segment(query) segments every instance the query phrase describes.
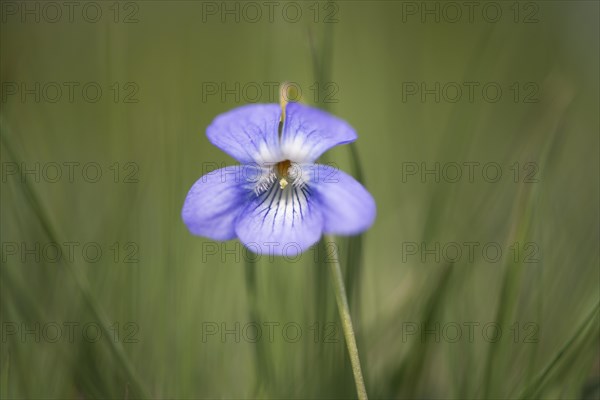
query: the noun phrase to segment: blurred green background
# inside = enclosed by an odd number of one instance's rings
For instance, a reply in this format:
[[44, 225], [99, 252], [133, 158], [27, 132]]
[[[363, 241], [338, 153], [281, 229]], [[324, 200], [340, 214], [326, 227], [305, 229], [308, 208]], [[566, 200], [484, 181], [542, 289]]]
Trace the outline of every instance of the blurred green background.
[[59, 3], [2, 1], [1, 54], [1, 318], [0, 386], [2, 398], [352, 398], [355, 390], [326, 263], [328, 251], [321, 244], [298, 259], [251, 260], [237, 241], [218, 243], [190, 235], [179, 217], [186, 191], [205, 171], [236, 162], [208, 142], [204, 130], [216, 115], [248, 102], [278, 102], [276, 84], [291, 80], [302, 91], [302, 101], [322, 107], [350, 122], [360, 135], [355, 147], [343, 146], [328, 152], [325, 158], [362, 179], [378, 203], [377, 223], [362, 237], [339, 241], [367, 389], [371, 398], [599, 398], [599, 300], [599, 52], [598, 3], [593, 1], [475, 2], [473, 8], [462, 3], [378, 1], [241, 3], [179, 1], [95, 2]]

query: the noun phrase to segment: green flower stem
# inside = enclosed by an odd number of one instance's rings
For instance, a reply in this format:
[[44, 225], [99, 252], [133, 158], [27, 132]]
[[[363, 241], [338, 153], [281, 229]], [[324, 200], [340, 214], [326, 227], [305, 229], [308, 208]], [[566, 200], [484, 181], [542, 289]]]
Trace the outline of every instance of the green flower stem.
[[334, 250], [331, 257], [328, 261], [331, 268], [332, 280], [335, 291], [336, 300], [346, 343], [351, 362], [357, 392], [359, 400], [367, 400], [368, 398], [362, 373], [358, 351], [347, 298], [344, 282], [336, 248], [335, 243], [332, 236], [325, 236], [325, 241], [334, 244], [332, 247]]

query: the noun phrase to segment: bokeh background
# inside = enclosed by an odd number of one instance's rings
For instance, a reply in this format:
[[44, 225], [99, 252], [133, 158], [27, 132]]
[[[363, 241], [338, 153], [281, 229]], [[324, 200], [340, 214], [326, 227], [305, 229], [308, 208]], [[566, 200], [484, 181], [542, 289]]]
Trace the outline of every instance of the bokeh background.
[[599, 394], [599, 118], [599, 6], [593, 1], [475, 2], [472, 8], [461, 3], [377, 1], [247, 3], [246, 2], [157, 1], [74, 3], [71, 10], [61, 3], [2, 1], [1, 42], [1, 239], [2, 243], [0, 388], [2, 398], [186, 398], [353, 398], [355, 391], [327, 266], [329, 249], [321, 244], [298, 259], [255, 259], [236, 242], [218, 243], [189, 234], [179, 217], [186, 191], [206, 171], [236, 162], [208, 143], [204, 130], [216, 115], [249, 102], [278, 102], [277, 84], [291, 80], [302, 94], [296, 99], [321, 107], [349, 121], [360, 135], [355, 145], [333, 149], [324, 157], [362, 180], [378, 202], [378, 220], [363, 237], [339, 240], [339, 253], [345, 275], [367, 389], [371, 398], [598, 398]]

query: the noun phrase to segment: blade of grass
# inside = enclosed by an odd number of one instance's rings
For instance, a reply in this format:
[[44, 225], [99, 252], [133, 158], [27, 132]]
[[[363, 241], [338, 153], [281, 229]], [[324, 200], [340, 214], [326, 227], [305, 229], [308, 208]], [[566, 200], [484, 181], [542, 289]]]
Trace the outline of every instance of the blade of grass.
[[[355, 285], [360, 279], [363, 251], [363, 235], [356, 235], [347, 239], [346, 270], [345, 281], [349, 297], [348, 299], [353, 317], [358, 319], [359, 311], [356, 305], [360, 304], [359, 298], [360, 294], [360, 285]], [[316, 45], [312, 31], [308, 30], [309, 44], [312, 57], [314, 74], [316, 80], [319, 84], [317, 89], [322, 92], [316, 98], [321, 99], [325, 98], [326, 82], [331, 82], [331, 61], [333, 53], [333, 28], [332, 24], [326, 24], [322, 42], [323, 44], [319, 52]], [[365, 186], [364, 174], [356, 143], [348, 143], [348, 148], [350, 155], [350, 163], [351, 173], [356, 180]], [[330, 102], [323, 102], [316, 105], [326, 111], [330, 111]], [[326, 160], [326, 156], [322, 156], [322, 160]]]
[[[523, 264], [519, 261], [514, 263], [512, 258], [507, 258], [500, 294], [494, 320], [500, 326], [505, 326], [510, 315], [512, 315], [519, 291], [523, 269]], [[511, 243], [525, 243], [530, 228], [533, 204], [531, 193], [530, 189], [521, 185], [520, 191], [517, 195], [515, 200], [513, 221], [515, 221], [513, 225], [514, 229], [509, 234], [505, 242], [507, 246]], [[492, 371], [498, 367], [497, 362], [497, 357], [501, 354], [504, 347], [501, 341], [489, 344], [489, 351], [484, 372], [484, 379], [483, 383], [484, 391], [484, 398], [489, 398], [493, 391], [495, 383], [492, 378]]]
[[560, 362], [568, 355], [569, 351], [575, 348], [574, 344], [582, 337], [585, 337], [584, 333], [589, 330], [588, 335], [592, 335], [597, 337], [597, 331], [593, 323], [597, 318], [600, 307], [600, 301], [596, 305], [581, 322], [574, 331], [573, 335], [569, 338], [550, 361], [540, 372], [533, 381], [517, 398], [520, 399], [539, 398], [540, 393], [544, 391], [544, 385], [549, 384], [548, 378], [557, 368]]
[[[345, 339], [350, 358], [356, 387], [357, 395], [360, 400], [365, 400], [368, 398], [364, 382], [354, 331], [346, 294], [343, 277], [337, 252], [334, 252], [329, 263], [335, 294]], [[330, 235], [325, 238], [326, 242], [335, 244], [334, 240]]]
[[[551, 102], [546, 109], [542, 110], [534, 126], [528, 130], [545, 136], [544, 146], [540, 150], [538, 158], [539, 168], [544, 168], [547, 164], [551, 151], [556, 145], [558, 128], [562, 120], [565, 111], [572, 98], [570, 94], [559, 87], [546, 87], [547, 91], [555, 92], [561, 89], [560, 96], [554, 96], [559, 99]], [[513, 231], [509, 235], [505, 243], [525, 243], [528, 239], [534, 219], [535, 206], [537, 202], [540, 186], [540, 182], [531, 187], [530, 184], [523, 183], [519, 186], [524, 205], [522, 210], [517, 202], [515, 206]], [[500, 297], [496, 312], [495, 320], [500, 326], [504, 326], [511, 314], [512, 315], [519, 291], [519, 282], [523, 272], [523, 264], [520, 259], [517, 264], [507, 259]], [[489, 398], [493, 394], [493, 389], [497, 386], [493, 379], [492, 370], [497, 367], [496, 362], [498, 355], [502, 354], [505, 347], [503, 341], [495, 344], [490, 344], [490, 349], [484, 372], [484, 397]], [[528, 145], [532, 148], [536, 148], [536, 141], [532, 139]], [[515, 201], [519, 202], [519, 194]]]
[[[468, 112], [470, 116], [475, 111], [455, 105], [456, 112], [451, 113], [437, 151], [438, 154], [437, 159], [441, 161], [449, 149], [453, 149], [455, 153], [453, 158], [460, 159], [460, 154], [466, 152], [469, 147], [463, 146], [456, 148], [453, 146], [456, 142], [455, 131], [469, 131], [465, 122], [470, 120], [464, 116]], [[448, 188], [444, 185], [435, 185], [434, 190], [430, 197], [430, 201], [423, 231], [424, 242], [429, 242], [439, 228], [439, 224], [443, 223], [444, 218], [442, 216], [449, 197], [444, 193]], [[471, 52], [471, 60], [465, 64], [469, 67], [465, 71], [462, 81], [469, 81], [470, 77], [475, 75], [475, 72], [479, 70], [484, 58], [481, 56], [489, 45], [490, 40], [494, 31], [494, 27], [490, 27], [481, 35], [475, 51]], [[465, 138], [462, 143], [470, 143], [469, 138]], [[476, 132], [470, 133], [474, 136]]]
[[11, 397], [9, 388], [10, 382], [11, 353], [10, 346], [6, 350], [7, 354], [6, 359], [2, 365], [0, 372], [0, 387], [1, 385], [0, 394], [1, 399], [7, 399]]
[[[93, 295], [89, 287], [89, 283], [84, 275], [83, 276], [67, 258], [63, 258], [63, 263], [74, 279], [86, 304], [92, 315], [102, 328], [103, 334], [110, 338], [111, 333], [109, 321], [102, 308]], [[112, 354], [122, 366], [125, 373], [133, 386], [136, 397], [151, 398], [140, 379], [137, 375], [120, 342], [107, 339], [108, 347]], [[31, 209], [36, 216], [45, 234], [51, 242], [58, 243], [62, 243], [56, 231], [53, 227], [46, 213], [38, 196], [30, 185], [23, 183], [22, 187]], [[4, 127], [0, 132], [0, 141], [12, 160], [18, 162], [19, 158], [16, 156], [8, 142]]]
[[[257, 279], [257, 260], [252, 257], [244, 257], [245, 261], [245, 282], [249, 308], [249, 321], [254, 322], [262, 326], [262, 320], [260, 316], [258, 296]], [[273, 373], [267, 347], [263, 341], [259, 340], [253, 345], [254, 350], [256, 381], [255, 393], [264, 393], [269, 390], [272, 374]]]
[[[330, 82], [332, 78], [333, 38], [333, 24], [324, 24], [321, 34], [320, 47], [317, 47], [314, 32], [309, 26], [308, 35], [309, 47], [313, 64], [313, 74], [319, 90], [317, 99], [325, 99], [326, 82]], [[331, 310], [328, 301], [327, 271], [331, 250], [338, 251], [337, 243], [326, 244], [324, 237], [317, 245], [319, 257], [316, 264], [315, 282], [317, 287], [317, 320], [326, 323], [327, 319], [327, 310]], [[360, 287], [355, 284], [360, 270], [360, 261], [362, 257], [362, 236], [360, 235], [343, 241], [349, 244], [354, 244], [354, 249], [350, 245], [346, 266], [345, 282], [348, 286], [348, 301], [351, 306], [352, 314], [357, 319], [354, 297]], [[347, 387], [346, 382], [351, 379], [352, 373], [348, 368], [348, 363], [344, 362], [344, 368], [335, 371], [336, 386], [343, 388]], [[331, 111], [329, 102], [318, 102], [316, 106], [326, 111]], [[319, 160], [323, 163], [328, 164], [328, 154], [323, 154]], [[341, 396], [347, 396], [347, 393], [340, 393]], [[322, 355], [325, 349], [321, 348]]]
[[[418, 387], [418, 383], [422, 375], [425, 363], [430, 347], [428, 341], [418, 346], [413, 346], [404, 360], [391, 376], [390, 381], [390, 391], [394, 396], [399, 391], [403, 389], [403, 382], [410, 382], [411, 386], [406, 386], [408, 391], [405, 397], [410, 398], [415, 398]], [[424, 316], [422, 324], [426, 327], [430, 325], [438, 316], [450, 281], [453, 268], [453, 264], [447, 264], [443, 268], [432, 290], [430, 291], [431, 295], [428, 299], [425, 305], [422, 313]]]

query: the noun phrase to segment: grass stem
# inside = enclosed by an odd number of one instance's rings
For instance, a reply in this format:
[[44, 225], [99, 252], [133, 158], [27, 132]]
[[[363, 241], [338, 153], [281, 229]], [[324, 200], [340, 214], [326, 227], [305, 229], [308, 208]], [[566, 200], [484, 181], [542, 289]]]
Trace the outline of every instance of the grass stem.
[[365, 400], [368, 398], [362, 373], [356, 340], [348, 304], [344, 282], [337, 252], [335, 242], [331, 236], [325, 236], [325, 242], [333, 244], [332, 248], [333, 250], [329, 264], [331, 268], [332, 282], [335, 290], [335, 294], [345, 339], [350, 359], [359, 400]]

